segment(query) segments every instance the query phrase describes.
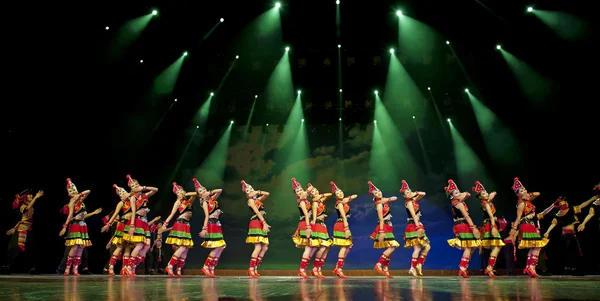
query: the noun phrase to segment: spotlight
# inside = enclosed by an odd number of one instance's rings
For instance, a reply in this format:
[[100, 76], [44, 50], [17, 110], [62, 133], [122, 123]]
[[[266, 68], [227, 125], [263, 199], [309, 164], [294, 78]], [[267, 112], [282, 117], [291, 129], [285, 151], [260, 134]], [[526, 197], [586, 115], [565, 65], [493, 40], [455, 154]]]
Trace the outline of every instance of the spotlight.
[[212, 92], [211, 91], [210, 96], [214, 96], [214, 93]]
[[140, 59], [140, 63], [143, 63], [145, 61], [141, 60]]
[[502, 49], [501, 45], [497, 45], [496, 48], [497, 50], [501, 50]]
[[110, 29], [108, 25], [107, 27], [106, 25], [105, 30], [109, 30]]
[[232, 120], [231, 119], [230, 124], [233, 124], [235, 122]]
[[466, 91], [464, 92], [469, 93], [469, 89], [468, 88], [464, 90]]
[[378, 90], [375, 90], [374, 93], [376, 95], [378, 95]]
[[373, 123], [376, 124], [377, 122], [378, 121], [374, 120]]
[[255, 98], [258, 98], [258, 95], [255, 95]]
[[187, 56], [188, 54], [188, 53], [186, 50], [183, 54], [183, 56]]
[[432, 89], [429, 87], [426, 88], [430, 91]]
[[398, 10], [396, 13], [397, 16], [402, 16], [402, 14], [403, 14], [401, 10]]
[[301, 122], [304, 123], [304, 119], [301, 119]]
[[177, 102], [177, 99], [174, 99], [174, 102]]
[[286, 52], [290, 50], [290, 47], [286, 47], [285, 50]]
[[342, 45], [338, 44], [338, 48], [341, 48], [341, 46]]
[[341, 89], [339, 89], [340, 94], [343, 90]]
[[450, 124], [451, 120], [450, 117], [449, 119], [448, 117], [447, 122], [449, 122]]
[[298, 90], [298, 94], [301, 94], [303, 92], [300, 90]]
[[389, 50], [391, 54], [393, 54], [395, 50], [392, 48]]
[[220, 21], [221, 23], [224, 22], [224, 18], [220, 18]]
[[342, 118], [339, 118], [339, 121], [342, 121]]
[[266, 126], [268, 127], [269, 125], [267, 122]]
[[532, 7], [528, 7], [527, 10], [527, 12], [533, 12], [533, 8]]
[[157, 10], [153, 10], [152, 13], [152, 15], [157, 15], [158, 11], [157, 13]]
[[236, 59], [239, 59], [239, 55], [236, 55]]
[[276, 8], [279, 9], [281, 5], [278, 1], [275, 5]]
[[416, 117], [414, 116], [411, 117], [414, 119], [416, 119]]
[[196, 126], [197, 130], [199, 127], [200, 126]]
[[339, 6], [340, 2], [339, 0], [338, 0], [336, 0], [336, 4], [338, 4]]
[[450, 41], [447, 40], [446, 43], [448, 46], [450, 43]]

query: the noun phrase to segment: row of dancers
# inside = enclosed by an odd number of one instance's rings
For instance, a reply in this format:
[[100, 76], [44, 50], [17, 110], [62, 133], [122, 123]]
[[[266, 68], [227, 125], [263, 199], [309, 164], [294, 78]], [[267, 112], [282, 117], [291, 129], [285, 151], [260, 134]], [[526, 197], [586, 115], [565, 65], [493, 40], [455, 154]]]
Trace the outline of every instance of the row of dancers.
[[[496, 192], [489, 193], [478, 180], [472, 190], [481, 203], [481, 211], [484, 217], [480, 228], [472, 220], [465, 199], [472, 195], [468, 192], [461, 192], [453, 180], [448, 180], [448, 185], [444, 189], [451, 202], [454, 224], [453, 230], [455, 237], [448, 240], [448, 244], [463, 251], [458, 274], [465, 278], [470, 278], [467, 271], [471, 255], [476, 248], [492, 249], [485, 271], [491, 277], [495, 277], [494, 270], [497, 255], [506, 242], [511, 243], [521, 249], [529, 249], [526, 266], [523, 272], [531, 277], [538, 277], [536, 267], [540, 251], [548, 242], [549, 233], [556, 227], [562, 228], [565, 243], [574, 246], [577, 241], [576, 232], [584, 230], [587, 223], [595, 217], [600, 205], [600, 183], [594, 187], [595, 196], [577, 206], [570, 206], [566, 198], [560, 197], [548, 208], [536, 214], [536, 208], [532, 201], [540, 196], [539, 192], [528, 192], [517, 177], [512, 187], [518, 198], [516, 220], [512, 223], [509, 236], [504, 241], [499, 234], [508, 224], [504, 219], [497, 218], [494, 203]], [[314, 257], [311, 275], [317, 278], [324, 278], [322, 270], [326, 258], [332, 245], [339, 248], [338, 257], [333, 273], [341, 278], [346, 278], [343, 272], [345, 259], [353, 245], [352, 236], [348, 220], [351, 214], [350, 203], [357, 195], [347, 196], [334, 182], [330, 182], [332, 193], [322, 193], [309, 182], [305, 188], [293, 177], [292, 188], [296, 196], [300, 220], [292, 239], [296, 247], [304, 249], [297, 276], [309, 278], [307, 271], [310, 261]], [[172, 277], [181, 277], [189, 249], [194, 247], [190, 224], [195, 199], [199, 197], [204, 213], [203, 226], [199, 236], [203, 238], [201, 246], [211, 250], [202, 268], [202, 272], [209, 277], [216, 277], [214, 272], [222, 252], [227, 246], [223, 236], [220, 219], [221, 211], [218, 200], [222, 189], [209, 190], [193, 178], [195, 192], [186, 192], [183, 187], [174, 182], [173, 189], [176, 199], [169, 215], [158, 229], [158, 233], [170, 232], [165, 243], [172, 246], [175, 250], [166, 267], [166, 273]], [[157, 187], [143, 186], [135, 179], [127, 175], [129, 191], [117, 185], [113, 185], [120, 200], [112, 214], [107, 217], [102, 232], [111, 231], [111, 255], [108, 265], [108, 274], [114, 277], [116, 261], [122, 260], [121, 276], [136, 277], [136, 267], [145, 260], [146, 254], [151, 248], [151, 228], [159, 219], [148, 220], [148, 199], [158, 191]], [[89, 190], [80, 192], [71, 179], [67, 179], [67, 193], [70, 198], [69, 204], [64, 207], [66, 218], [59, 235], [65, 237], [65, 246], [69, 247], [64, 274], [79, 276], [79, 267], [83, 250], [92, 245], [85, 220], [92, 215], [100, 213], [100, 209], [88, 214], [84, 201], [90, 194]], [[418, 277], [423, 275], [422, 269], [432, 245], [426, 235], [419, 203], [426, 193], [411, 190], [407, 182], [403, 179], [400, 192], [405, 200], [404, 204], [407, 215], [407, 223], [404, 232], [404, 247], [413, 249], [409, 274]], [[255, 189], [248, 183], [241, 180], [241, 188], [246, 197], [251, 214], [246, 243], [254, 245], [247, 274], [254, 278], [260, 277], [258, 269], [268, 249], [270, 227], [265, 218], [266, 213], [264, 202], [270, 192]], [[382, 275], [391, 278], [389, 267], [395, 249], [400, 246], [394, 236], [389, 202], [396, 201], [398, 196], [384, 197], [381, 191], [369, 180], [369, 193], [373, 198], [379, 222], [370, 236], [374, 242], [373, 248], [385, 249], [373, 268]], [[22, 218], [6, 235], [13, 235], [8, 249], [16, 246], [23, 253], [27, 242], [27, 233], [31, 230], [34, 204], [43, 196], [43, 190], [34, 195], [28, 191], [15, 196], [13, 207], [21, 212]], [[331, 195], [336, 197], [335, 207], [337, 218], [331, 238], [325, 223], [328, 214], [325, 202]], [[559, 210], [545, 234], [541, 234], [538, 221], [551, 212], [555, 208]], [[578, 220], [577, 214], [591, 204], [590, 210], [582, 223]], [[575, 267], [571, 260], [572, 254], [568, 254], [570, 267]]]

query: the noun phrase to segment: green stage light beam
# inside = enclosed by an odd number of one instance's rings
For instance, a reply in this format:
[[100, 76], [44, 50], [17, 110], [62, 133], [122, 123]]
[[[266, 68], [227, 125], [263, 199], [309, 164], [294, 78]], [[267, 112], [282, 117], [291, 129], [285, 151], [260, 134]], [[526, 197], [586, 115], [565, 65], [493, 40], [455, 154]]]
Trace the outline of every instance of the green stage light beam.
[[506, 24], [508, 24], [508, 21], [497, 14], [488, 7], [481, 2], [477, 0], [474, 1], [476, 2], [485, 9], [501, 21]]
[[372, 143], [370, 155], [368, 176], [373, 182], [377, 183], [378, 187], [383, 190], [391, 190], [393, 186], [398, 184], [400, 180], [394, 164], [391, 164], [392, 160], [389, 149], [384, 141], [383, 135], [379, 132], [379, 126], [375, 118], [372, 128]]
[[413, 123], [415, 127], [419, 141], [423, 157], [427, 173], [428, 175], [431, 170], [431, 166], [425, 147], [424, 142], [421, 135], [418, 124], [416, 122], [416, 116], [413, 116]]
[[178, 59], [163, 71], [155, 78], [152, 89], [153, 93], [160, 95], [168, 94], [172, 93], [175, 87], [182, 66], [185, 58], [187, 56], [187, 52], [184, 52]]
[[484, 183], [492, 183], [492, 179], [489, 176], [485, 167], [482, 162], [460, 134], [451, 121], [448, 121], [453, 144], [455, 162], [457, 169], [458, 178], [463, 182], [468, 182], [472, 183], [478, 180], [482, 181]]
[[253, 99], [252, 107], [251, 108], [246, 124], [243, 136], [244, 138], [245, 139], [246, 139], [248, 132], [248, 130], [250, 127], [251, 122], [255, 108], [256, 103], [258, 98], [258, 95], [255, 95]]
[[211, 92], [204, 103], [202, 104], [200, 108], [195, 115], [192, 121], [193, 124], [199, 125], [199, 127], [202, 131], [205, 129], [205, 125], [208, 119], [208, 118], [210, 111], [212, 100], [214, 96], [214, 92]]
[[432, 103], [438, 119], [439, 125], [440, 123], [440, 130], [442, 130], [447, 140], [449, 138], [448, 135], [447, 131], [444, 129], [446, 128], [444, 122], [443, 118], [438, 106], [431, 88], [429, 87], [428, 86], [428, 91], [431, 98]]
[[503, 124], [496, 114], [487, 107], [476, 97], [472, 93], [468, 92], [467, 94], [472, 105], [476, 119], [482, 135], [486, 149], [488, 153], [497, 166], [510, 167], [514, 167], [519, 166], [522, 162], [520, 146], [516, 138], [509, 128]]
[[228, 151], [232, 128], [234, 124], [230, 123], [224, 133], [200, 166], [201, 167], [194, 172], [195, 176], [207, 187], [221, 187], [223, 184], [223, 177], [225, 170], [226, 163], [228, 155]]
[[[283, 37], [280, 13], [280, 9], [273, 7], [260, 15], [251, 21], [250, 24], [246, 25], [237, 39], [235, 48], [241, 53], [267, 53], [264, 49], [279, 49], [283, 48]], [[268, 60], [273, 60], [270, 56]]]
[[[343, 109], [342, 102], [343, 104], [342, 84], [342, 62], [341, 51], [341, 47], [338, 47], [338, 86], [339, 92], [338, 96], [339, 112], [339, 118], [343, 118]], [[340, 46], [342, 45], [337, 45]]]
[[425, 98], [413, 80], [394, 53], [391, 53], [385, 89], [384, 102], [390, 111], [390, 115], [397, 121], [402, 120], [406, 120], [415, 115], [424, 116], [424, 100]]
[[164, 186], [168, 186], [174, 181], [176, 176], [181, 169], [182, 166], [185, 161], [186, 156], [190, 147], [194, 140], [199, 130], [199, 126], [194, 126], [190, 137], [176, 165]]
[[428, 25], [406, 15], [404, 14], [398, 17], [398, 48], [399, 52], [411, 58], [422, 60], [425, 55], [433, 55], [436, 44], [441, 38], [438, 32], [433, 28]]
[[[376, 121], [377, 133], [384, 137], [383, 143], [389, 151], [388, 156], [391, 161], [384, 163], [388, 165], [392, 164], [399, 174], [409, 174], [414, 175], [418, 178], [422, 174], [414, 162], [416, 162], [405, 143], [405, 138], [398, 129], [397, 125], [392, 118], [378, 94], [375, 94], [375, 100], [374, 121]], [[380, 179], [380, 181], [384, 180], [392, 187], [398, 183], [402, 179], [394, 178], [389, 178], [385, 179]], [[374, 131], [373, 141], [376, 141], [375, 133]]]
[[278, 142], [279, 148], [284, 148], [292, 142], [297, 132], [298, 127], [303, 123], [304, 117], [303, 109], [302, 105], [301, 94], [297, 94], [296, 99], [285, 124], [284, 131], [281, 136]]
[[467, 71], [462, 62], [454, 50], [452, 46], [449, 42], [450, 41], [446, 41], [446, 43], [450, 49], [458, 65], [466, 79], [469, 86], [475, 86], [474, 82], [471, 79]]
[[166, 117], [170, 112], [177, 101], [177, 99], [175, 99], [174, 102], [172, 102], [167, 110], [162, 116], [157, 123], [153, 129], [152, 131], [153, 135], [160, 126]]
[[336, 35], [339, 40], [341, 36], [341, 18], [340, 5], [339, 0], [336, 4]]
[[581, 40], [585, 38], [588, 32], [587, 30], [589, 24], [584, 19], [564, 12], [533, 9], [530, 13], [534, 14], [539, 20], [556, 33], [556, 35], [565, 40], [572, 41]]
[[207, 40], [218, 27], [219, 25], [225, 21], [224, 18], [220, 18], [220, 20], [204, 35], [199, 43], [200, 44]]
[[153, 17], [152, 13], [147, 14], [126, 22], [120, 27], [114, 39], [110, 45], [110, 49], [111, 59], [117, 59], [121, 57], [124, 53], [126, 48], [130, 46], [136, 41], [147, 26]]
[[282, 57], [268, 79], [265, 90], [265, 103], [272, 104], [277, 109], [285, 108], [289, 102], [294, 101], [294, 92], [292, 76], [289, 57], [289, 51], [285, 51]]
[[556, 86], [551, 80], [545, 77], [535, 70], [525, 62], [519, 59], [504, 49], [499, 49], [500, 52], [507, 63], [509, 68], [515, 77], [518, 84], [525, 96], [535, 102], [540, 107], [550, 108], [553, 106], [548, 106], [552, 96], [555, 92]]

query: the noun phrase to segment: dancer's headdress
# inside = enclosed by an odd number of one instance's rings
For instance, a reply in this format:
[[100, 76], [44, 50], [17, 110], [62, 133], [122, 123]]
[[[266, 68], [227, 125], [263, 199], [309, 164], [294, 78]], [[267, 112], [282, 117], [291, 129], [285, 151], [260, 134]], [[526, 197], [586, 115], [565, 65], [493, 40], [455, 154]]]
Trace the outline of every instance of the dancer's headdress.
[[342, 190], [338, 188], [336, 184], [332, 181], [330, 181], [330, 184], [332, 189], [332, 193], [336, 194], [334, 193], [339, 190]]
[[75, 189], [73, 190], [77, 191], [77, 187], [75, 185], [71, 180], [72, 179], [68, 178], [66, 179], [67, 183], [66, 189], [68, 190], [69, 189]]
[[138, 182], [137, 180], [132, 178], [130, 174], [128, 174], [129, 175], [126, 175], [127, 180], [128, 178], [128, 185], [131, 189], [132, 184]]
[[198, 182], [197, 178], [193, 178], [192, 180], [194, 184], [196, 192], [200, 189], [202, 188], [207, 189]]
[[114, 189], [115, 188], [117, 196], [118, 194], [119, 196], [122, 192], [127, 193], [127, 191], [123, 188], [116, 185], [118, 184], [113, 184]]
[[476, 192], [475, 193], [475, 194], [479, 194], [482, 191], [486, 191], [485, 187], [479, 182], [481, 181], [476, 181], [474, 187], [472, 187], [472, 191]]
[[22, 202], [24, 202], [27, 198], [27, 196], [30, 192], [31, 194], [31, 189], [27, 188], [27, 189], [20, 193], [19, 194], [15, 194], [15, 199], [12, 204], [13, 208], [14, 209], [18, 208]]
[[373, 181], [368, 181], [369, 189], [369, 194], [372, 194], [377, 191], [381, 191], [371, 182]]
[[178, 194], [179, 191], [184, 189], [183, 188], [183, 187], [179, 185], [175, 182], [173, 182], [173, 192], [174, 194]]
[[250, 184], [246, 183], [243, 179], [241, 182], [242, 187], [242, 191], [245, 193], [247, 193], [248, 189], [253, 188]]
[[447, 197], [450, 197], [453, 191], [458, 190], [458, 188], [455, 182], [451, 179], [449, 179], [448, 182], [448, 186], [446, 187], [444, 187], [444, 189], [446, 192]]
[[292, 183], [292, 188], [294, 191], [299, 188], [302, 188], [301, 184], [297, 181], [296, 182], [296, 178], [293, 178], [291, 179]]
[[558, 208], [560, 210], [565, 210], [569, 208], [569, 205], [565, 196], [561, 196], [557, 198], [557, 199], [554, 203], [554, 208]]
[[518, 177], [515, 177], [514, 179], [514, 183], [512, 187], [513, 191], [516, 193], [517, 193], [519, 189], [525, 189], [525, 188], [521, 182], [520, 182]]
[[402, 185], [400, 191], [400, 193], [405, 193], [403, 192], [410, 189], [408, 183], [407, 184], [406, 180], [402, 180]]

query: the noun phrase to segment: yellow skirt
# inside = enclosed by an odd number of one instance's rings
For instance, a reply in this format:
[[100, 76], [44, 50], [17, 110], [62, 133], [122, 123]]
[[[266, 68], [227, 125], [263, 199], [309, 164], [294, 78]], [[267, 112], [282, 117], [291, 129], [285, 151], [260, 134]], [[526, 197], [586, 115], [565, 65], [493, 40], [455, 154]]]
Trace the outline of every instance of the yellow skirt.
[[121, 245], [125, 243], [126, 243], [123, 239], [122, 237], [115, 237], [111, 240], [111, 244], [116, 245]]
[[481, 242], [480, 246], [484, 248], [502, 247], [505, 245], [502, 239], [486, 239], [485, 240], [481, 240]]
[[375, 241], [373, 245], [373, 248], [378, 249], [390, 248], [391, 247], [395, 248], [400, 247], [400, 244], [395, 240], [388, 240], [383, 242]]
[[540, 240], [530, 240], [524, 241], [526, 240], [520, 240], [518, 247], [519, 249], [523, 249], [540, 248], [544, 247], [549, 243], [549, 239], [547, 238], [543, 238]]
[[167, 244], [178, 246], [182, 246], [184, 247], [191, 248], [195, 245], [194, 244], [193, 240], [189, 239], [184, 239], [172, 237], [168, 237], [166, 241], [164, 242]]
[[411, 248], [415, 246], [416, 245], [426, 246], [427, 245], [430, 243], [429, 239], [425, 237], [421, 237], [421, 238], [412, 239], [408, 240], [405, 241], [404, 248]]
[[249, 244], [263, 244], [268, 245], [269, 243], [269, 239], [268, 237], [260, 236], [248, 236], [245, 242]]
[[65, 241], [65, 246], [70, 247], [70, 246], [74, 246], [76, 245], [82, 247], [88, 247], [92, 246], [92, 244], [90, 240], [76, 239], [69, 239]]
[[334, 236], [332, 243], [333, 246], [342, 247], [349, 247], [353, 246], [353, 243], [352, 238], [335, 238]]
[[127, 233], [125, 233], [122, 239], [125, 243], [129, 243], [134, 244], [142, 243], [148, 245], [150, 245], [150, 239], [143, 236], [135, 235], [132, 237]]
[[457, 238], [453, 238], [455, 239], [448, 239], [447, 241], [450, 246], [462, 250], [466, 248], [473, 248], [480, 247], [481, 245], [481, 241], [477, 239], [478, 240], [461, 240]]
[[223, 240], [219, 240], [213, 241], [205, 240], [201, 245], [202, 247], [210, 249], [218, 248], [222, 247], [226, 247], [227, 243]]

